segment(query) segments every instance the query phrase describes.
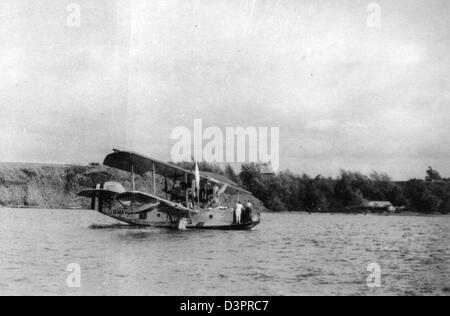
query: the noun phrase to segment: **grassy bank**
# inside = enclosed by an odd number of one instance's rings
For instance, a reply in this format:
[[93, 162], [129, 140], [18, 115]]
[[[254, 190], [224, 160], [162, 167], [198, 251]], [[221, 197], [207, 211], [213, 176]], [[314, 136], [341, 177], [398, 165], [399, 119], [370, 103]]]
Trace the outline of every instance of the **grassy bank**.
[[[0, 163], [0, 206], [9, 207], [19, 207], [60, 209], [71, 208], [89, 208], [90, 204], [90, 200], [76, 196], [76, 193], [84, 189], [95, 187], [96, 184], [111, 181], [115, 181], [120, 182], [127, 190], [132, 188], [130, 173], [99, 165], [82, 166], [78, 165], [39, 164], [11, 163]], [[151, 176], [147, 177], [136, 176], [136, 189], [142, 191], [150, 191], [152, 181]], [[158, 176], [156, 180], [157, 186], [157, 193], [163, 196], [164, 182], [163, 177]], [[264, 209], [263, 204], [257, 199], [244, 196], [241, 199], [251, 199], [259, 209]], [[234, 197], [229, 196], [225, 196], [223, 204], [230, 205], [234, 204]]]

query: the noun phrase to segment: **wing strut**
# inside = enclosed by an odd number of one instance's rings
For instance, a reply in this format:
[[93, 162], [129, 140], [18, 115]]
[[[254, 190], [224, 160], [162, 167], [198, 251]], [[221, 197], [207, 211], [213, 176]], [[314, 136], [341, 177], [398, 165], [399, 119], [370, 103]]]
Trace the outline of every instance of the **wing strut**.
[[153, 161], [152, 166], [152, 170], [153, 186], [153, 194], [156, 195], [156, 175], [155, 164]]
[[135, 189], [135, 180], [134, 169], [134, 165], [132, 164], [131, 166], [132, 170], [131, 175], [132, 173], [132, 185], [133, 191], [137, 191]]

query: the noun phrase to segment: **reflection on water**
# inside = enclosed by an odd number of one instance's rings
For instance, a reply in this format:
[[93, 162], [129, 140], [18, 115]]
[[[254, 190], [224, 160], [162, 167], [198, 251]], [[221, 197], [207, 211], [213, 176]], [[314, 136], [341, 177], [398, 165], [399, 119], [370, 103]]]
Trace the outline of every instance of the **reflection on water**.
[[126, 224], [114, 223], [116, 224], [104, 224], [106, 225], [100, 224], [93, 224], [89, 226], [89, 228], [94, 229], [138, 229], [142, 227], [138, 226], [134, 226]]
[[[263, 214], [262, 223], [251, 231], [174, 230], [159, 228], [142, 228], [123, 224], [91, 211], [41, 210], [20, 210], [0, 209], [1, 220], [0, 245], [0, 294], [80, 295], [85, 294], [114, 295], [345, 295], [405, 295], [450, 294], [450, 217], [380, 216], [313, 214]], [[381, 288], [367, 288], [367, 266], [374, 261], [381, 266]], [[81, 268], [81, 288], [68, 288], [66, 281], [69, 274], [65, 268], [71, 263], [78, 263]]]

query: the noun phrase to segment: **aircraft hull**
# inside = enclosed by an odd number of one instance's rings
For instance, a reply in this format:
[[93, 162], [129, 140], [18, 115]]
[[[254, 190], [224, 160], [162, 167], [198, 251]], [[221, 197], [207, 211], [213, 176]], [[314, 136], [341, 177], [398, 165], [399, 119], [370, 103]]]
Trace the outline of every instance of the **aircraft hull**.
[[[234, 209], [209, 209], [200, 211], [200, 213], [191, 215], [191, 217], [187, 219], [186, 229], [207, 229], [230, 230], [247, 230], [251, 229], [260, 223], [260, 215], [253, 213], [250, 220], [244, 223], [234, 223]], [[120, 208], [116, 209], [110, 209], [102, 210], [100, 213], [115, 219], [132, 225], [148, 227], [157, 227], [178, 228], [180, 218], [166, 209], [156, 209], [150, 212], [134, 213], [133, 213]]]

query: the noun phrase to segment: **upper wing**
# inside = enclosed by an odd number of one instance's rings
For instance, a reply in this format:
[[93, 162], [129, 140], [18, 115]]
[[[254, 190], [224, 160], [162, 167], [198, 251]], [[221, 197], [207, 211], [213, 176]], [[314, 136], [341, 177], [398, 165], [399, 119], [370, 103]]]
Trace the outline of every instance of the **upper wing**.
[[148, 172], [155, 170], [156, 173], [160, 175], [166, 175], [172, 177], [178, 177], [183, 176], [187, 173], [192, 173], [189, 171], [184, 169], [153, 158], [144, 156], [136, 153], [123, 151], [114, 150], [114, 152], [106, 157], [103, 164], [110, 167], [122, 170], [129, 172], [133, 171], [138, 174], [143, 175]]
[[128, 192], [122, 193], [117, 195], [116, 199], [120, 201], [138, 201], [142, 203], [148, 203], [157, 201], [169, 208], [160, 208], [159, 211], [167, 213], [177, 214], [180, 217], [189, 217], [190, 214], [195, 214], [199, 213], [199, 211], [187, 208], [180, 204], [172, 202], [154, 195], [137, 191], [132, 192]]
[[[110, 167], [130, 172], [134, 171], [136, 173], [142, 175], [148, 172], [155, 170], [156, 173], [160, 175], [166, 175], [172, 177], [184, 177], [186, 174], [190, 176], [196, 176], [193, 172], [150, 157], [145, 156], [132, 152], [114, 150], [114, 152], [106, 157], [103, 164]], [[208, 172], [200, 172], [201, 178], [220, 184], [228, 184], [227, 190], [232, 193], [241, 192], [252, 195], [252, 193], [241, 188], [236, 183], [221, 175]]]
[[202, 171], [200, 172], [201, 178], [207, 179], [209, 181], [214, 182], [220, 184], [227, 184], [226, 191], [231, 193], [235, 193], [239, 192], [244, 193], [251, 195], [252, 195], [252, 193], [239, 187], [237, 184], [224, 176], [219, 174], [208, 172]]

